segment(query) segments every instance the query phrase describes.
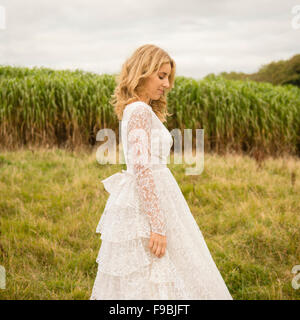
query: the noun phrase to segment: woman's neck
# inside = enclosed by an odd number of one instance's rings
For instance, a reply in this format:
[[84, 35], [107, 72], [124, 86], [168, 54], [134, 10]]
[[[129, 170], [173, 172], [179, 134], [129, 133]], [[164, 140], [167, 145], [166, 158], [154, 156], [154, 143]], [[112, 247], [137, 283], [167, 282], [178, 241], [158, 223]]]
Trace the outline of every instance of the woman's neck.
[[146, 97], [139, 97], [139, 99], [135, 99], [134, 102], [139, 101], [141, 101], [149, 105], [151, 104], [152, 100], [150, 98]]

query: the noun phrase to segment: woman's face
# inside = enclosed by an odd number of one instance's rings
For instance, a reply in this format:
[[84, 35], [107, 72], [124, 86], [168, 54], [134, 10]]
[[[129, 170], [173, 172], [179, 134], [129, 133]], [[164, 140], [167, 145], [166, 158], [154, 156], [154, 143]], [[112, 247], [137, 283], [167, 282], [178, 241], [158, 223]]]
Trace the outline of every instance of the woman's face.
[[161, 66], [161, 68], [157, 71], [159, 72], [154, 72], [152, 75], [145, 79], [142, 98], [143, 98], [145, 102], [149, 104], [149, 100], [157, 100], [164, 94], [164, 90], [168, 88], [169, 88], [170, 84], [169, 83], [169, 76], [171, 72], [171, 67], [170, 63], [166, 63]]

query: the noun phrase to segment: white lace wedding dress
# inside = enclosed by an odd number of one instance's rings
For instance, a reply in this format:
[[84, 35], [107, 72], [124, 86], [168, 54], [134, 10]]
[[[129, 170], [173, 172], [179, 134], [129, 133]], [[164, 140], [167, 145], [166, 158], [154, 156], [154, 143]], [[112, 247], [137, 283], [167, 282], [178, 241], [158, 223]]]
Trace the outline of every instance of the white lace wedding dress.
[[[90, 300], [124, 300], [133, 299], [146, 300], [159, 299], [172, 300], [176, 299], [207, 300], [233, 300], [221, 275], [215, 264], [199, 228], [175, 179], [167, 166], [167, 160], [173, 141], [171, 135], [149, 105], [141, 101], [137, 101], [126, 106], [122, 117], [121, 135], [127, 171], [123, 170], [103, 180], [104, 187], [110, 194], [96, 231], [101, 234], [102, 243], [97, 259], [98, 269]], [[159, 258], [151, 252], [148, 246], [151, 231], [167, 236], [167, 245], [165, 255]]]

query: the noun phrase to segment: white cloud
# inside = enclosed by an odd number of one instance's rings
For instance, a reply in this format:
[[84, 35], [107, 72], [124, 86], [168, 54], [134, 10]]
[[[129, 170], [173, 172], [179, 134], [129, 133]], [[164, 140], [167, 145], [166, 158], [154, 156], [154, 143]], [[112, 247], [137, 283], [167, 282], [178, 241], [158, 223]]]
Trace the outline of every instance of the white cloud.
[[300, 29], [292, 29], [291, 24], [292, 17], [291, 9], [298, 1], [265, 0], [239, 1], [235, 0], [211, 1], [190, 0], [182, 1], [110, 0], [109, 2], [100, 0], [53, 0], [49, 2], [34, 0], [23, 1], [19, 0], [0, 0], [2, 5], [6, 10], [6, 30], [0, 30], [0, 64], [31, 66], [43, 66], [57, 69], [61, 68], [80, 69], [102, 73], [115, 73], [119, 71], [124, 60], [139, 46], [146, 43], [153, 43], [166, 49], [175, 60], [177, 65], [177, 75], [200, 78], [211, 72], [233, 71], [254, 72], [262, 65], [271, 61], [289, 58], [300, 51], [299, 37]]

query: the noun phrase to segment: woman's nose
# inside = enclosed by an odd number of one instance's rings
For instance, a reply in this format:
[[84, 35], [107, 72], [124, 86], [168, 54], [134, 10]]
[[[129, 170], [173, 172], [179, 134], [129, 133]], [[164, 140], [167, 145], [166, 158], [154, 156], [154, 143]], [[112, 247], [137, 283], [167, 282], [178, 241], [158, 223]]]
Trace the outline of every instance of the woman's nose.
[[167, 78], [164, 82], [164, 87], [169, 88], [169, 81]]

